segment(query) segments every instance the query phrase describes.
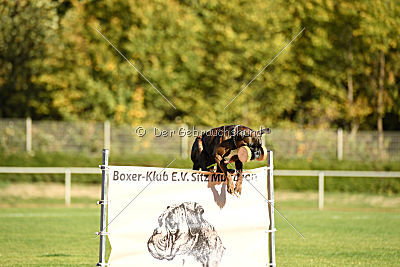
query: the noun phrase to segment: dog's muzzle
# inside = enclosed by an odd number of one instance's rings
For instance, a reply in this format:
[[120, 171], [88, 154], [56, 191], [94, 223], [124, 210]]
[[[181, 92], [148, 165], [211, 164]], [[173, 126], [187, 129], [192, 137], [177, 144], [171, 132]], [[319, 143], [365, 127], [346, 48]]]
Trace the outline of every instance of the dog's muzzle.
[[170, 260], [175, 257], [173, 256], [175, 255], [171, 255], [171, 246], [174, 238], [172, 237], [171, 233], [164, 234], [162, 233], [162, 229], [159, 227], [154, 230], [154, 231], [147, 244], [149, 252], [150, 252], [153, 257], [161, 260], [164, 259]]
[[252, 155], [251, 160], [259, 159], [261, 156], [261, 151], [258, 149], [254, 150], [252, 150]]
[[254, 160], [256, 160], [261, 161], [265, 159], [265, 156], [267, 152], [267, 149], [263, 146], [255, 148], [251, 148], [247, 146], [243, 146], [239, 148], [238, 153], [239, 160], [244, 163], [244, 162], [248, 162]]

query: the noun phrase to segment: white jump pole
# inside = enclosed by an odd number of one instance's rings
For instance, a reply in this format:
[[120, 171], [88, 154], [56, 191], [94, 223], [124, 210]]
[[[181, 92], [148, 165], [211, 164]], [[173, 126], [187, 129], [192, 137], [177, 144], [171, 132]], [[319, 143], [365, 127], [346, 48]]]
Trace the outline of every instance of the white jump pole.
[[276, 266], [275, 249], [275, 235], [276, 227], [275, 229], [274, 210], [274, 177], [273, 172], [274, 168], [273, 159], [273, 151], [268, 151], [268, 156], [267, 160], [268, 166], [268, 186], [267, 190], [268, 194], [268, 204], [269, 220], [270, 220], [268, 232], [268, 239], [269, 247], [268, 245], [269, 251], [268, 250], [269, 255], [269, 266]]
[[111, 141], [111, 128], [110, 123], [108, 120], [104, 122], [104, 148], [106, 149], [110, 149]]
[[101, 200], [97, 203], [101, 205], [100, 231], [98, 233], [100, 236], [99, 259], [97, 266], [106, 266], [105, 255], [106, 246], [107, 224], [107, 203], [108, 205], [107, 197], [108, 175], [108, 165], [109, 149], [103, 149], [103, 155], [102, 164], [100, 167], [102, 171], [102, 183]]

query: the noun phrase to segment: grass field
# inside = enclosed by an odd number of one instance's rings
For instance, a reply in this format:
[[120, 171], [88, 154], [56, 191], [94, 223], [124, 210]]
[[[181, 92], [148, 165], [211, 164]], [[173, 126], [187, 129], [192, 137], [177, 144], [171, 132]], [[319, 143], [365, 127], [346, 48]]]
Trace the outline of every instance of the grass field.
[[[278, 266], [399, 266], [400, 254], [400, 197], [378, 195], [326, 193], [326, 211], [317, 211], [317, 194], [313, 192], [296, 192], [276, 191], [276, 206], [306, 237], [305, 241], [276, 214], [277, 231], [276, 236], [276, 252]], [[95, 204], [95, 196], [99, 194], [99, 187], [95, 185], [77, 185], [72, 188], [72, 206], [68, 208], [63, 206], [63, 187], [57, 184], [18, 184], [0, 188], [0, 266], [92, 266], [97, 263], [99, 240], [94, 234], [99, 228], [99, 209]]]

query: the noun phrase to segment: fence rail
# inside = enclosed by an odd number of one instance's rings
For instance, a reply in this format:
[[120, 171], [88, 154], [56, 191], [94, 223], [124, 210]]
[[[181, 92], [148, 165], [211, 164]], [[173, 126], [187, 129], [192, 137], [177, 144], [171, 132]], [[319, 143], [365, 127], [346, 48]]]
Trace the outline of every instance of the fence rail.
[[[43, 152], [72, 152], [100, 154], [103, 148], [108, 148], [112, 151], [117, 150], [119, 154], [147, 153], [160, 154], [172, 154], [187, 158], [190, 154], [191, 145], [196, 134], [209, 129], [210, 127], [201, 126], [177, 125], [140, 125], [147, 132], [143, 137], [137, 131], [139, 125], [118, 125], [107, 121], [103, 123], [86, 121], [73, 122], [57, 121], [34, 121], [28, 119], [0, 119], [0, 151], [5, 151], [13, 153], [42, 151]], [[400, 161], [400, 132], [384, 132], [381, 136], [375, 131], [360, 131], [354, 134], [341, 130], [289, 129], [273, 129], [271, 135], [264, 135], [264, 141], [268, 148], [274, 151], [278, 158], [304, 158], [309, 160], [318, 159], [371, 160]]]
[[351, 177], [374, 178], [400, 178], [400, 172], [395, 172], [373, 171], [345, 171], [339, 170], [341, 171], [323, 170], [275, 170], [274, 173], [275, 176], [288, 176], [311, 177], [315, 176], [318, 177], [318, 205], [320, 210], [322, 210], [324, 206], [324, 193], [325, 177]]
[[[321, 170], [274, 170], [274, 176], [287, 176], [312, 177], [314, 176], [319, 177], [318, 182], [318, 196], [319, 194], [318, 203], [319, 209], [322, 210], [324, 206], [324, 177], [362, 177], [369, 178], [373, 177], [378, 178], [400, 178], [400, 172], [365, 171], [343, 171]], [[100, 168], [82, 167], [0, 167], [0, 173], [30, 174], [65, 174], [65, 203], [68, 207], [71, 202], [71, 174], [101, 174]]]

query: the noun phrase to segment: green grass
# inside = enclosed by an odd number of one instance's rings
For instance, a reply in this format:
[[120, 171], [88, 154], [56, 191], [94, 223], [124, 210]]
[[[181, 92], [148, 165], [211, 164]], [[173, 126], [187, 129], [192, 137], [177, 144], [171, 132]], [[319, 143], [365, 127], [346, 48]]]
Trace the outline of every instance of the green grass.
[[386, 212], [372, 211], [368, 212], [354, 211], [337, 211], [329, 210], [325, 211], [307, 210], [286, 210], [285, 214], [307, 238], [304, 240], [278, 216], [275, 221], [279, 230], [276, 235], [276, 250], [277, 264], [280, 266], [352, 266], [356, 265], [363, 266], [399, 266], [400, 244], [400, 230], [398, 226], [400, 223], [400, 216], [398, 212]]
[[[23, 197], [9, 196], [5, 197], [0, 195], [0, 201], [3, 206], [11, 207], [32, 206], [42, 205], [49, 206], [64, 206], [65, 202], [65, 198], [51, 198], [51, 199], [44, 197], [22, 198]], [[98, 201], [95, 199], [84, 197], [72, 197], [71, 200], [72, 203], [79, 204], [79, 206], [86, 206], [94, 204]]]
[[75, 266], [79, 265], [94, 266], [98, 260], [98, 238], [94, 239], [94, 234], [99, 228], [99, 209], [95, 208], [49, 208], [38, 207], [34, 208], [1, 208], [0, 238], [0, 265], [3, 266]]
[[[307, 238], [303, 240], [276, 212], [276, 249], [277, 265], [285, 266], [399, 266], [400, 244], [400, 198], [379, 195], [326, 193], [326, 211], [317, 211], [316, 192], [298, 192], [276, 191], [276, 206]], [[100, 210], [94, 203], [94, 198], [72, 198], [73, 207], [67, 208], [62, 205], [62, 196], [57, 199], [48, 199], [47, 204], [43, 198], [26, 200], [23, 196], [14, 198], [14, 204], [0, 208], [0, 266], [92, 266], [98, 262], [99, 239], [93, 233], [99, 230]]]

